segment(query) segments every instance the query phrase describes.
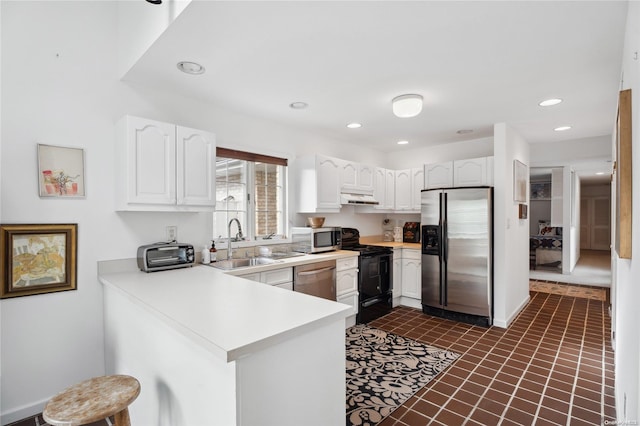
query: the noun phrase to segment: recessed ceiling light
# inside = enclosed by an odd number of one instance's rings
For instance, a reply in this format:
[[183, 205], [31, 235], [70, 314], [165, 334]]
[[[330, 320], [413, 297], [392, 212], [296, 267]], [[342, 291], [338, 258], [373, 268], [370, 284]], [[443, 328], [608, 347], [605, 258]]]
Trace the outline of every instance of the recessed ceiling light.
[[469, 129], [461, 129], [455, 132], [458, 134], [468, 134], [473, 132], [473, 130]]
[[355, 129], [363, 127], [361, 123], [354, 122], [346, 124], [348, 125], [345, 126], [350, 129]]
[[401, 140], [396, 143], [399, 145], [404, 145], [409, 144], [409, 141], [405, 140]]
[[561, 126], [556, 128], [553, 130], [559, 132], [561, 131], [564, 131], [568, 130], [572, 128], [571, 126]]
[[603, 175], [606, 173], [602, 172], [597, 172], [594, 174], [599, 175]]
[[562, 99], [554, 98], [552, 99], [548, 99], [540, 102], [539, 105], [544, 107], [556, 105], [562, 102]]
[[308, 107], [308, 104], [304, 102], [298, 101], [292, 103], [288, 106], [293, 109], [304, 109]]
[[197, 63], [193, 62], [186, 61], [182, 61], [177, 64], [177, 68], [182, 71], [188, 74], [195, 75], [199, 75], [204, 73], [205, 72], [205, 68], [201, 65]]

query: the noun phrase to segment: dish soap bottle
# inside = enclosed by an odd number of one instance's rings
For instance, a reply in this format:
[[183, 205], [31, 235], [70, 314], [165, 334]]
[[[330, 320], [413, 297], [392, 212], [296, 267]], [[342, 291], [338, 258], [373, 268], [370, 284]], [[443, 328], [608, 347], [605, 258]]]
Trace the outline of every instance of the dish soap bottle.
[[202, 249], [201, 254], [202, 258], [201, 262], [204, 264], [209, 264], [210, 262], [210, 254], [209, 250], [206, 246]]
[[209, 254], [210, 262], [216, 262], [217, 260], [217, 250], [215, 247], [215, 242], [216, 241], [212, 240], [211, 248], [209, 250]]

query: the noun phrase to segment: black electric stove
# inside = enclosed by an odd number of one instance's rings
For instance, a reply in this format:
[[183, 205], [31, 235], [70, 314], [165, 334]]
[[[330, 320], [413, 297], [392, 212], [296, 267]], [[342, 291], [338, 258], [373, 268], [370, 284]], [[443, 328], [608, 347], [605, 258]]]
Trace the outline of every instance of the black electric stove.
[[359, 304], [356, 322], [360, 324], [369, 322], [390, 312], [392, 308], [392, 291], [393, 287], [392, 278], [393, 252], [391, 248], [371, 245], [362, 245], [359, 241], [360, 235], [358, 230], [354, 228], [342, 228], [342, 249], [357, 251], [361, 254], [358, 257], [358, 280]]

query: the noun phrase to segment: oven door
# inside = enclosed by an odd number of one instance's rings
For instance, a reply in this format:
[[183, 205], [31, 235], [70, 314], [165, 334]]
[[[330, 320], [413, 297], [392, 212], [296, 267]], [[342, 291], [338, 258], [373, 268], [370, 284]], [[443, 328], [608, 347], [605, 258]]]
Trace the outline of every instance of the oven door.
[[392, 254], [365, 254], [360, 256], [359, 273], [359, 298], [362, 303], [370, 299], [376, 298], [389, 293], [391, 289], [392, 265]]

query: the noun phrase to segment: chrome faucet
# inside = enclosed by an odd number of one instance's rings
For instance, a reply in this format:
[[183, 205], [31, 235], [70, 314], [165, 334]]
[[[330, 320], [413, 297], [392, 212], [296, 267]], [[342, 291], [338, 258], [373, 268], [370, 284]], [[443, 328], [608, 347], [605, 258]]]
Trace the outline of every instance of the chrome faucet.
[[231, 226], [234, 221], [237, 223], [238, 232], [236, 235], [236, 241], [239, 240], [243, 239], [243, 235], [240, 221], [236, 218], [234, 218], [229, 221], [228, 226], [228, 243], [227, 258], [228, 260], [232, 259], [232, 249]]

